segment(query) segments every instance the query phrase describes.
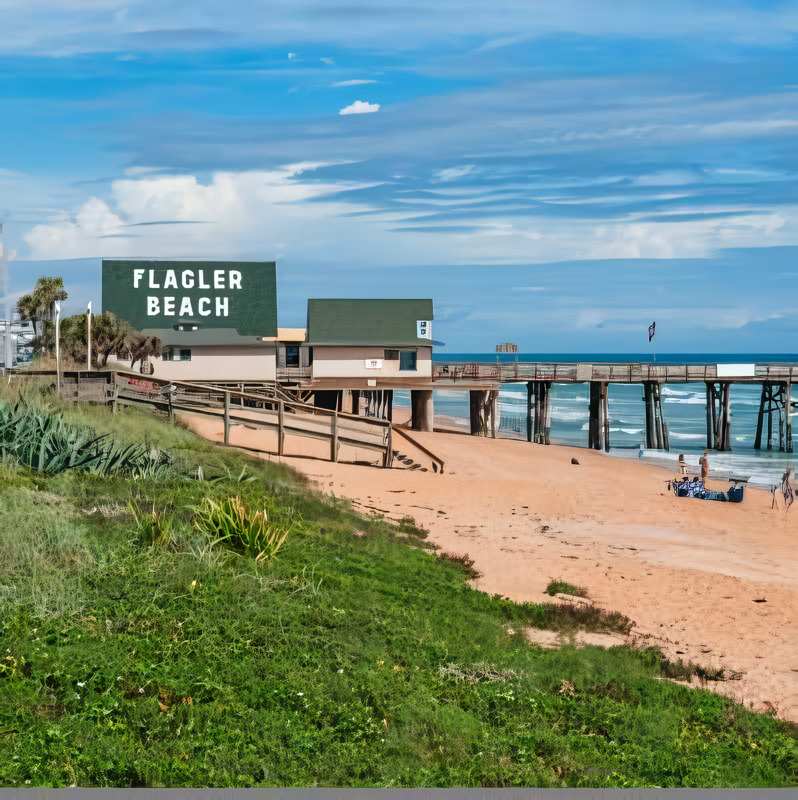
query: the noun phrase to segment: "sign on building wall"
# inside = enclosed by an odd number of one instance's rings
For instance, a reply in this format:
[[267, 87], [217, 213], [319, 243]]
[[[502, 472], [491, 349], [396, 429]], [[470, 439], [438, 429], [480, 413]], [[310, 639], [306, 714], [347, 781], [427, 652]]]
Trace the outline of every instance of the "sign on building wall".
[[235, 329], [241, 336], [277, 336], [276, 270], [274, 262], [178, 261], [144, 260], [102, 260], [102, 289], [103, 311], [110, 311], [139, 330], [172, 328], [183, 323], [193, 323], [200, 329]]
[[432, 324], [430, 320], [417, 320], [417, 338], [422, 339], [432, 339], [432, 330], [431, 326]]
[[365, 359], [365, 369], [382, 369], [384, 363], [383, 359]]

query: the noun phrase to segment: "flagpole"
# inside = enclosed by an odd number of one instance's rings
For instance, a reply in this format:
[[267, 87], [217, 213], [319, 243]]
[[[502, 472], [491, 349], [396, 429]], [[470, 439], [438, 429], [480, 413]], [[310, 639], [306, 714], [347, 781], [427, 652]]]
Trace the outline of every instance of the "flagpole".
[[92, 357], [91, 359], [92, 351], [91, 333], [92, 311], [92, 303], [90, 300], [87, 307], [87, 371], [91, 371], [92, 365]]
[[60, 302], [56, 301], [54, 303], [55, 327], [55, 350], [56, 362], [57, 384], [57, 393], [60, 398], [61, 379], [60, 360]]

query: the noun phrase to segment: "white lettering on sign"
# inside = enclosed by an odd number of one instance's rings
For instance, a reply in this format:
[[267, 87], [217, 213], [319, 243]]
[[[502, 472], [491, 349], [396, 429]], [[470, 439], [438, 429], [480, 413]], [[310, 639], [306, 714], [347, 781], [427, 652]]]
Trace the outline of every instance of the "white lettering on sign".
[[364, 364], [366, 369], [379, 369], [383, 368], [383, 359], [365, 359]]
[[432, 339], [431, 321], [427, 320], [417, 320], [417, 338], [424, 339]]
[[[215, 291], [234, 290], [242, 290], [242, 274], [240, 270], [219, 268], [211, 270], [187, 268], [179, 271], [174, 269], [161, 270], [137, 268], [133, 270], [133, 289], [146, 285], [149, 290], [188, 289], [211, 289]], [[172, 295], [163, 297], [148, 295], [146, 299], [147, 316], [161, 316], [187, 318], [197, 315], [205, 317], [228, 317], [230, 313], [230, 296], [207, 296], [196, 298]]]

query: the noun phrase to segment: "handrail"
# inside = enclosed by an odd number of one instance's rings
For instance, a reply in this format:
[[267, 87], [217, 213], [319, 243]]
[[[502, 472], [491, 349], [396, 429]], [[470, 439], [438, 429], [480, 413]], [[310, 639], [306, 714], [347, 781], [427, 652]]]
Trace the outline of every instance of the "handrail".
[[442, 475], [444, 471], [445, 463], [443, 459], [436, 455], [422, 444], [408, 434], [406, 430], [397, 425], [392, 426], [393, 431], [397, 433], [411, 443], [415, 447], [432, 459], [433, 463], [438, 463], [440, 466], [440, 471]]
[[254, 393], [222, 388], [209, 384], [191, 383], [184, 381], [163, 379], [152, 376], [145, 376], [120, 370], [113, 373], [115, 374], [163, 385], [183, 386], [195, 389], [202, 389], [223, 394], [227, 391], [231, 397], [238, 397], [260, 401], [283, 402], [288, 407], [306, 411], [315, 415], [326, 416], [336, 415], [340, 419], [351, 419], [384, 428], [390, 426], [390, 421], [364, 417], [329, 409], [322, 408], [292, 400], [281, 400], [277, 398], [270, 398]]

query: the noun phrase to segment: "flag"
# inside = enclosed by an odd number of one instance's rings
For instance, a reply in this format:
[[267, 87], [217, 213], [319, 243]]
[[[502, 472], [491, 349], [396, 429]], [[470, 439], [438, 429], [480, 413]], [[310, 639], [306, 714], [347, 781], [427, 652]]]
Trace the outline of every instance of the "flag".
[[654, 321], [649, 325], [648, 330], [648, 341], [651, 342], [655, 336], [656, 328], [656, 322]]

